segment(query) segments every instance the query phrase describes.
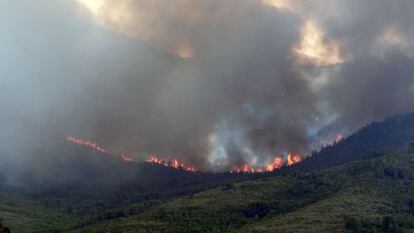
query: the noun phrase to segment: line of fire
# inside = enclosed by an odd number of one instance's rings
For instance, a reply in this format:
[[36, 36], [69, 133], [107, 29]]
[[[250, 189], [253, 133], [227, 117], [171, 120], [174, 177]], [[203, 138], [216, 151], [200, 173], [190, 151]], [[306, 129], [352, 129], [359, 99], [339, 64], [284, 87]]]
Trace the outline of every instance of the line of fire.
[[[268, 164], [264, 167], [253, 167], [245, 162], [242, 166], [237, 166], [227, 171], [227, 172], [232, 173], [256, 173], [273, 172], [282, 168], [285, 167], [294, 165], [303, 161], [303, 157], [298, 154], [289, 154], [285, 158], [279, 155], [276, 155], [271, 163]], [[82, 145], [98, 152], [103, 153], [117, 157], [122, 160], [126, 162], [136, 162], [133, 157], [125, 153], [116, 154], [110, 149], [104, 147], [93, 141], [85, 140], [77, 137], [71, 136], [66, 136], [66, 140], [74, 144]], [[162, 166], [183, 170], [189, 172], [200, 172], [200, 170], [193, 166], [183, 163], [177, 159], [169, 160], [161, 158], [155, 154], [151, 154], [145, 162], [156, 164]], [[345, 138], [341, 135], [337, 135], [335, 139], [335, 144]], [[324, 147], [329, 146], [325, 144]]]

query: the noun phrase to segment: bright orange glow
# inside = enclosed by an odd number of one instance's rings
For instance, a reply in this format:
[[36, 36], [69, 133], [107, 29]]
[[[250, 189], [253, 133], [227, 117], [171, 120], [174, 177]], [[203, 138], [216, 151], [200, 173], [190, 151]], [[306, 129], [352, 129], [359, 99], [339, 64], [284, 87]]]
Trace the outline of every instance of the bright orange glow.
[[268, 164], [267, 167], [267, 171], [269, 172], [273, 172], [271, 171], [277, 170], [281, 168], [282, 168], [283, 164], [283, 160], [280, 156], [276, 156], [274, 159], [273, 163]]
[[300, 155], [296, 155], [292, 156], [291, 154], [288, 154], [287, 161], [287, 166], [289, 166], [293, 165], [297, 163], [300, 163], [302, 161], [302, 157]]
[[[290, 166], [294, 164], [302, 162], [302, 157], [299, 155], [293, 155], [289, 154], [286, 161], [280, 156], [275, 156], [274, 161], [263, 168], [254, 168], [247, 163], [242, 164], [240, 167], [235, 167], [228, 172], [232, 173], [255, 173], [272, 172], [280, 169], [284, 166]], [[76, 144], [85, 146], [99, 152], [115, 156], [121, 159], [126, 162], [132, 162], [134, 161], [133, 157], [129, 155], [124, 153], [118, 154], [113, 153], [112, 150], [104, 148], [104, 147], [97, 144], [96, 142], [84, 140], [76, 137], [71, 136], [67, 136], [66, 139], [70, 142]], [[159, 158], [157, 155], [151, 155], [145, 162], [151, 163], [158, 164], [162, 166], [169, 167], [186, 171], [191, 172], [198, 172], [199, 170], [193, 166], [189, 166], [181, 162], [177, 159], [170, 160], [172, 161]], [[341, 135], [337, 135], [337, 140], [339, 139]]]
[[262, 171], [261, 169], [256, 170], [252, 168], [246, 163], [245, 163], [240, 167], [236, 167], [229, 171], [231, 173], [257, 173], [258, 171], [258, 170]]
[[119, 155], [114, 154], [111, 149], [107, 149], [97, 144], [96, 142], [85, 140], [71, 136], [67, 136], [66, 139], [70, 142], [76, 144], [85, 146], [99, 152], [115, 156], [119, 157], [124, 161], [128, 162], [132, 162], [134, 161], [132, 157], [128, 155], [126, 155], [122, 153]]
[[75, 144], [83, 145], [93, 149], [99, 152], [104, 153], [111, 154], [111, 151], [100, 146], [95, 142], [91, 141], [82, 140], [82, 139], [70, 136], [67, 136], [66, 139], [71, 142]]
[[184, 170], [190, 172], [198, 172], [198, 169], [194, 168], [196, 167], [188, 166], [180, 162], [176, 159], [169, 161], [161, 159], [157, 156], [155, 155], [151, 155], [146, 161], [146, 162], [158, 164], [162, 166], [169, 167], [171, 167], [175, 169], [179, 169]]
[[255, 173], [272, 172], [280, 169], [284, 166], [290, 166], [294, 164], [302, 162], [302, 157], [299, 155], [295, 155], [293, 156], [289, 153], [286, 161], [280, 156], [275, 156], [275, 157], [272, 163], [268, 164], [264, 169], [262, 168], [253, 168], [249, 165], [246, 163], [239, 167], [232, 168], [229, 172], [232, 173]]

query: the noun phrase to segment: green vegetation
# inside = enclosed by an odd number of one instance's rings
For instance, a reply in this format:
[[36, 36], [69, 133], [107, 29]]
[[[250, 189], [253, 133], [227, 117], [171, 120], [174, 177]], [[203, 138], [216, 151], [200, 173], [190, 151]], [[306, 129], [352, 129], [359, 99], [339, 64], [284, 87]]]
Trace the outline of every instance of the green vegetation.
[[232, 184], [154, 205], [135, 215], [124, 216], [83, 227], [72, 232], [154, 232], [410, 232], [414, 227], [414, 156], [406, 153], [389, 153], [373, 154], [362, 160], [338, 167], [313, 172], [299, 173], [284, 176], [272, 177]]
[[37, 202], [18, 197], [0, 192], [0, 217], [3, 221], [2, 222], [11, 232], [24, 233], [35, 233], [33, 232], [44, 233], [52, 232], [54, 233], [67, 231], [69, 229], [73, 228], [74, 224], [79, 221], [79, 219], [62, 214], [62, 213], [41, 207]]
[[76, 178], [63, 176], [63, 180], [52, 180], [38, 182], [28, 173], [22, 178], [27, 183], [19, 188], [8, 186], [6, 177], [0, 174], [0, 215], [3, 231], [5, 227], [13, 232], [41, 233], [48, 232], [87, 233], [93, 232], [130, 233], [149, 233], [153, 232], [174, 233], [240, 232], [253, 233], [265, 232], [296, 233], [342, 232], [347, 233], [382, 232], [414, 232], [414, 114], [391, 117], [384, 122], [371, 124], [345, 140], [328, 147], [301, 163], [274, 173], [254, 174], [230, 174], [188, 173], [183, 171], [145, 163], [126, 163], [116, 160], [111, 160], [99, 154], [92, 154], [93, 163], [88, 163], [81, 159], [85, 152], [81, 148], [73, 159], [75, 166], [66, 166]]
[[204, 191], [170, 199], [154, 199], [112, 209], [107, 209], [80, 219], [75, 211], [70, 215], [41, 206], [39, 202], [0, 191], [0, 216], [12, 232], [68, 232], [72, 233], [101, 232], [167, 232], [256, 232], [409, 232], [413, 232], [414, 226], [414, 154], [407, 152], [384, 152], [380, 153], [372, 153], [360, 160], [336, 167], [310, 172], [297, 172], [290, 174], [257, 178], [247, 181], [224, 181], [221, 186]]

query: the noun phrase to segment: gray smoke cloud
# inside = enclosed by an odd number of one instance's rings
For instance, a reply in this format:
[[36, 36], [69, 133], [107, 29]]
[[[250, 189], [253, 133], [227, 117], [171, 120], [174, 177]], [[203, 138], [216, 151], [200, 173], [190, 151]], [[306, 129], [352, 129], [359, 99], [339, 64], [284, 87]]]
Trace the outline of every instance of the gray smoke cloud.
[[[413, 111], [414, 87], [413, 69], [414, 47], [413, 13], [414, 3], [410, 1], [272, 1], [277, 2], [290, 2], [290, 8], [269, 4], [270, 1], [248, 0], [213, 1], [179, 0], [175, 4], [162, 1], [130, 0], [107, 1], [97, 12], [91, 12], [77, 1], [14, 1], [2, 0], [0, 4], [0, 121], [0, 154], [3, 164], [16, 163], [22, 168], [43, 168], [51, 158], [60, 157], [59, 146], [66, 134], [94, 140], [116, 151], [130, 153], [139, 161], [153, 152], [167, 158], [176, 158], [205, 169], [220, 170], [245, 162], [261, 165], [271, 160], [274, 155], [288, 152], [305, 154], [320, 145], [318, 132], [323, 131], [328, 137], [340, 133], [348, 133], [369, 122], [397, 113]], [[315, 36], [322, 42], [310, 42], [310, 51], [303, 49], [306, 35]], [[329, 58], [338, 49], [340, 53], [331, 64]], [[325, 132], [332, 124], [342, 131]], [[303, 50], [297, 52], [300, 43]]]

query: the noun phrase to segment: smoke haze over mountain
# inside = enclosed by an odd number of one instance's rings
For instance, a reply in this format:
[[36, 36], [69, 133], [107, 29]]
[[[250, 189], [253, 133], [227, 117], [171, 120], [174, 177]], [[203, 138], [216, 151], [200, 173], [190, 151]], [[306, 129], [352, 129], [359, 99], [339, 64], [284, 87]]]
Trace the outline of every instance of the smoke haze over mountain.
[[[308, 153], [326, 140], [333, 140], [336, 134], [346, 134], [367, 123], [390, 115], [414, 110], [414, 35], [413, 20], [414, 2], [402, 0], [390, 1], [383, 0], [355, 1], [336, 0], [324, 1], [264, 0], [178, 0], [174, 1], [152, 0], [54, 0], [22, 1], [2, 0], [0, 4], [0, 130], [0, 160], [5, 164], [13, 163], [23, 167], [45, 167], [49, 158], [59, 156], [59, 145], [67, 134], [94, 140], [115, 150], [128, 152], [138, 159], [143, 159], [152, 153], [160, 154], [167, 158], [178, 158], [193, 165], [210, 170], [225, 169], [231, 164], [247, 161], [253, 164], [266, 164], [275, 154], [292, 153]], [[318, 133], [323, 131], [326, 138], [322, 139]]]

